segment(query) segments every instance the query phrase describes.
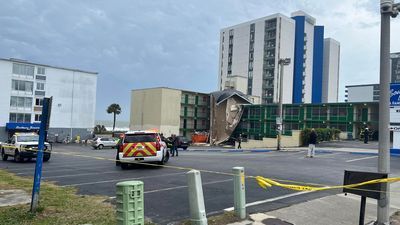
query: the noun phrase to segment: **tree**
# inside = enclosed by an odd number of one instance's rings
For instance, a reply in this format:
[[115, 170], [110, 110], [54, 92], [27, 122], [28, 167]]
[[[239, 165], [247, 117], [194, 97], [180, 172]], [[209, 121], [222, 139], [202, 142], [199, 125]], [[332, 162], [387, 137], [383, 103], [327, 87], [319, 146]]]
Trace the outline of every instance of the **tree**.
[[114, 103], [109, 106], [108, 105], [107, 112], [109, 114], [113, 113], [113, 132], [115, 128], [116, 116], [117, 115], [121, 113], [121, 108], [119, 104]]
[[107, 131], [104, 125], [96, 125], [94, 128], [94, 132], [95, 134], [99, 134], [103, 133]]

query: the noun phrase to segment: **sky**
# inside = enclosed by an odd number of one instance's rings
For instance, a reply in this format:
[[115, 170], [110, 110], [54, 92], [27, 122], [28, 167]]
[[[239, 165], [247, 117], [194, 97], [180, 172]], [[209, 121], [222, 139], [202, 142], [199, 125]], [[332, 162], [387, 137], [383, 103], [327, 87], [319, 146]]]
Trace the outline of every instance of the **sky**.
[[[278, 12], [289, 16], [292, 11], [303, 10], [317, 19], [317, 25], [325, 25], [325, 37], [331, 37], [341, 42], [340, 81], [339, 99], [344, 100], [344, 85], [379, 83], [379, 51], [380, 29], [379, 1], [357, 0], [296, 0], [190, 0], [68, 0], [1, 0], [0, 15], [0, 57], [25, 59], [33, 62], [98, 72], [96, 114], [97, 120], [111, 120], [113, 115], [105, 113], [107, 106], [113, 103], [119, 103], [123, 112], [118, 116], [119, 120], [129, 120], [130, 102], [130, 90], [136, 89], [162, 86], [202, 92], [217, 91], [218, 75], [219, 33], [220, 29], [250, 20], [266, 16]], [[400, 17], [391, 20], [391, 52], [400, 52]]]

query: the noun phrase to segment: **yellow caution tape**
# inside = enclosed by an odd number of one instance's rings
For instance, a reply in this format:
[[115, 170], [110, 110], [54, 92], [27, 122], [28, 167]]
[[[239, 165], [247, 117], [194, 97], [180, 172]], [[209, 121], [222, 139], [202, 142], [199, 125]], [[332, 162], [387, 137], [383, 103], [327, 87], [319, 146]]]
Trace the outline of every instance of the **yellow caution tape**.
[[297, 191], [319, 191], [335, 189], [348, 188], [348, 189], [355, 188], [361, 186], [370, 184], [383, 183], [398, 182], [400, 181], [400, 177], [387, 178], [381, 179], [377, 179], [363, 182], [359, 183], [346, 185], [328, 186], [319, 187], [311, 186], [296, 185], [290, 184], [286, 184], [280, 183], [271, 179], [259, 176], [258, 176], [254, 179], [256, 179], [260, 187], [264, 188], [262, 189], [267, 189], [267, 187], [277, 186], [280, 187]]

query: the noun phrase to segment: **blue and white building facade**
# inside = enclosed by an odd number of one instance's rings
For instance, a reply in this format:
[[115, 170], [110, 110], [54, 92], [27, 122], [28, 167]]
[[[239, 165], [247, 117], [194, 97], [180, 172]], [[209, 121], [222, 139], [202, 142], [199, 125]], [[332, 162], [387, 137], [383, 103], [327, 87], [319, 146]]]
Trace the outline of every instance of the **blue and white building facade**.
[[97, 74], [98, 73], [34, 63], [25, 60], [11, 59], [0, 59], [0, 127], [0, 141], [4, 141], [15, 132], [34, 131], [38, 130], [40, 121], [44, 97], [53, 97], [50, 125], [48, 136], [55, 141], [56, 137], [60, 141], [68, 136], [72, 139], [78, 135], [82, 138], [87, 138], [94, 129], [96, 98]]
[[[279, 58], [291, 58], [291, 64], [284, 67], [283, 96], [283, 103], [315, 103], [338, 102], [339, 63], [340, 53], [340, 43], [330, 38], [324, 38], [324, 26], [316, 25], [316, 19], [302, 11], [293, 12], [290, 17], [280, 14], [276, 14], [222, 29], [220, 34], [219, 79], [219, 86], [220, 90], [232, 87], [242, 87], [240, 91], [249, 95], [258, 96], [263, 104], [274, 103], [278, 102], [279, 83], [278, 62]], [[232, 84], [232, 81], [239, 82], [246, 82], [246, 84]], [[247, 79], [236, 79], [240, 76]]]

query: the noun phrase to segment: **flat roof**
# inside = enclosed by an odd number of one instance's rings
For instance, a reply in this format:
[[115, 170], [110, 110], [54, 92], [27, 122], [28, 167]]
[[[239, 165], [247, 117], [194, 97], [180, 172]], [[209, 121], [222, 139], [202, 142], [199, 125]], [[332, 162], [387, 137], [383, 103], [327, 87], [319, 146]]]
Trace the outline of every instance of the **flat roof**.
[[352, 87], [358, 87], [371, 86], [380, 85], [377, 83], [375, 84], [368, 84], [354, 85], [346, 85], [345, 88]]
[[0, 60], [12, 62], [18, 63], [29, 64], [39, 66], [48, 67], [58, 69], [68, 70], [76, 72], [90, 73], [91, 74], [97, 75], [98, 73], [99, 72], [94, 72], [82, 70], [78, 69], [70, 68], [55, 66], [44, 64], [30, 62], [27, 60], [12, 58], [7, 59], [3, 58], [0, 58]]
[[185, 92], [195, 93], [199, 94], [210, 95], [210, 93], [208, 93], [193, 91], [187, 90], [174, 88], [166, 87], [151, 87], [149, 88], [145, 88], [133, 89], [130, 91], [139, 91], [144, 90], [159, 89], [167, 89], [180, 91]]

